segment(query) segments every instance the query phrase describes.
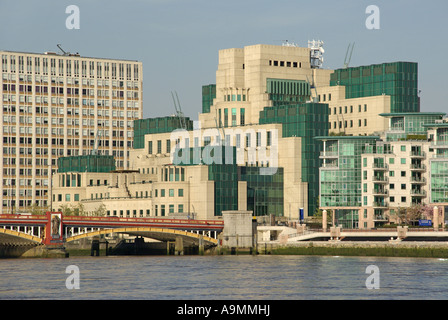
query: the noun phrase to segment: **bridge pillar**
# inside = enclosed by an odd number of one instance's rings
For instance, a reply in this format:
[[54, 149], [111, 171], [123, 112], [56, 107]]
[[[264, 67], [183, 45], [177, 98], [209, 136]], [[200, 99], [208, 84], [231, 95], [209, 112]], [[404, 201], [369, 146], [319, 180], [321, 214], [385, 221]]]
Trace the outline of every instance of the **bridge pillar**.
[[175, 242], [175, 255], [183, 255], [184, 253], [183, 238], [181, 237], [176, 237]]
[[254, 227], [252, 219], [252, 211], [223, 211], [222, 213], [224, 222], [223, 237], [223, 247], [234, 248], [254, 248]]
[[91, 246], [91, 256], [95, 256], [93, 255], [99, 256], [100, 254], [100, 243], [99, 238], [95, 237], [92, 241]]
[[322, 224], [323, 232], [326, 232], [327, 230], [327, 210], [323, 210], [322, 213]]
[[341, 227], [330, 227], [330, 241], [339, 241], [341, 236]]
[[204, 240], [202, 234], [199, 238], [199, 255], [203, 255], [204, 253]]
[[433, 223], [434, 231], [438, 231], [439, 225], [439, 216], [438, 207], [436, 206], [434, 206], [433, 211]]

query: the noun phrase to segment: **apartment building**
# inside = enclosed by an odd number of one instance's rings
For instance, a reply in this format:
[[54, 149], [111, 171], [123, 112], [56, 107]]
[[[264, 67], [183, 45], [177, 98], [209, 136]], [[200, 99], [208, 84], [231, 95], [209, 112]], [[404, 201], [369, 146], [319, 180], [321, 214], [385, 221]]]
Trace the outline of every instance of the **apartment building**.
[[362, 228], [373, 228], [388, 222], [397, 221], [397, 213], [400, 208], [409, 208], [416, 205], [426, 205], [437, 206], [446, 213], [448, 212], [448, 165], [447, 122], [442, 121], [446, 113], [429, 112], [389, 113], [380, 115], [386, 118], [390, 127], [379, 136], [337, 136], [319, 137], [325, 146], [321, 156], [323, 163], [320, 169], [320, 208], [334, 210], [339, 223], [345, 227]]
[[78, 54], [46, 52], [42, 54], [22, 52], [0, 51], [2, 73], [0, 84], [2, 126], [0, 143], [3, 151], [3, 157], [0, 167], [2, 186], [0, 197], [3, 213], [8, 213], [28, 211], [33, 207], [49, 207], [51, 200], [51, 175], [57, 171], [57, 157], [87, 155], [92, 153], [114, 156], [117, 168], [125, 169], [129, 167], [129, 152], [133, 143], [133, 120], [142, 118], [142, 91], [143, 71], [141, 62], [129, 60], [83, 57]]

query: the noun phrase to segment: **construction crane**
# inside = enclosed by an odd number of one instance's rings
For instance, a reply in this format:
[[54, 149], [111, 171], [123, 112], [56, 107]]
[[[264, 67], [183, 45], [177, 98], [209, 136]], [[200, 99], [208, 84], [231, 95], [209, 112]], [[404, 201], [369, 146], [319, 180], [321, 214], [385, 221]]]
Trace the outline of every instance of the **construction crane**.
[[[346, 54], [344, 62], [344, 68], [348, 68], [349, 64], [351, 60], [352, 55], [355, 43], [355, 42], [352, 44], [349, 43], [349, 44], [347, 48]], [[349, 51], [350, 50], [350, 51], [350, 55], [348, 56]], [[350, 45], [351, 47], [351, 51], [350, 49]], [[348, 57], [348, 59], [346, 58]]]
[[179, 119], [180, 127], [185, 130], [187, 129], [186, 126], [185, 117], [182, 111], [177, 93], [175, 90], [175, 92], [176, 100], [172, 91], [171, 94], [173, 99], [174, 105], [176, 112], [176, 114]]

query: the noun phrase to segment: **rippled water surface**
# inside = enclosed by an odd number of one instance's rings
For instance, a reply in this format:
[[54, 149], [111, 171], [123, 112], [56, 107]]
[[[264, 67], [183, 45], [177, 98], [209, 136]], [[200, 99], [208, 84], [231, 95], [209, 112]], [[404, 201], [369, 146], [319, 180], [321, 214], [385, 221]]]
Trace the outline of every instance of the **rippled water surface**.
[[[355, 257], [304, 256], [182, 256], [72, 257], [65, 259], [0, 259], [0, 299], [109, 299], [194, 300], [232, 300], [236, 299], [257, 300], [344, 299], [448, 299], [448, 260], [441, 259]], [[69, 264], [79, 267], [79, 289], [67, 289], [65, 280], [73, 275], [65, 272]], [[379, 289], [367, 289], [366, 281], [370, 274], [365, 271], [369, 265], [377, 265], [379, 272]]]

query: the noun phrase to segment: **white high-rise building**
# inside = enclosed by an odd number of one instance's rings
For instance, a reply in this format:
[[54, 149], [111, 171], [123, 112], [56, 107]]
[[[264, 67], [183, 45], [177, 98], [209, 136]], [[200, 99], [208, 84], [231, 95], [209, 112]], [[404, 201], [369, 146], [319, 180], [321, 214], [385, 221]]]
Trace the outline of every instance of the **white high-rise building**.
[[51, 187], [51, 174], [57, 170], [57, 157], [84, 155], [95, 153], [115, 156], [117, 169], [127, 169], [129, 165], [129, 151], [132, 147], [133, 139], [133, 120], [142, 118], [142, 63], [138, 61], [83, 57], [78, 54], [47, 52], [43, 54], [5, 51], [0, 51], [2, 72], [0, 83], [2, 129], [0, 135], [0, 142], [3, 153], [0, 169], [2, 191], [0, 195], [3, 213], [24, 212], [29, 211], [34, 207], [46, 207], [50, 205]]

